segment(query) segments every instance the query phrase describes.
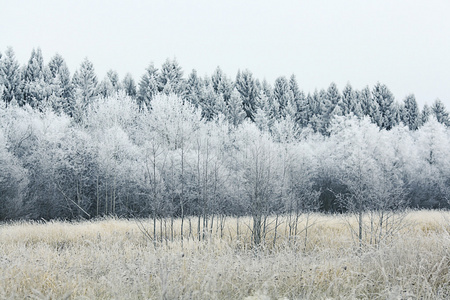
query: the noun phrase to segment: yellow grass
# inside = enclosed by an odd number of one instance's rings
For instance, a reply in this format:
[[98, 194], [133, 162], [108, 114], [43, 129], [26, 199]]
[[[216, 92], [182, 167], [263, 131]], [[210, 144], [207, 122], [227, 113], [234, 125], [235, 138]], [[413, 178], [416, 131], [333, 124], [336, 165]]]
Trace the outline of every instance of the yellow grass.
[[[274, 217], [270, 221], [271, 231], [267, 233], [265, 245], [258, 250], [251, 249], [251, 218], [239, 218], [240, 236], [236, 235], [236, 219], [227, 218], [222, 238], [215, 222], [211, 233], [207, 234], [204, 241], [197, 241], [197, 219], [191, 219], [193, 236], [189, 236], [189, 222], [184, 222], [184, 240], [181, 244], [180, 220], [174, 221], [174, 241], [171, 236], [156, 244], [141, 231], [141, 226], [153, 234], [153, 220], [124, 220], [111, 218], [102, 220], [73, 223], [58, 222], [40, 223], [24, 222], [0, 225], [0, 299], [132, 299], [448, 299], [450, 295], [450, 212], [420, 211], [409, 213], [402, 222], [404, 226], [380, 244], [365, 243], [361, 250], [349, 228], [357, 225], [354, 217], [340, 216], [312, 215], [310, 220], [314, 225], [309, 228], [306, 245], [304, 231], [294, 238], [288, 238], [287, 217], [281, 218], [274, 246]], [[299, 231], [305, 227], [304, 215], [299, 225]], [[170, 219], [166, 229], [169, 234]]]

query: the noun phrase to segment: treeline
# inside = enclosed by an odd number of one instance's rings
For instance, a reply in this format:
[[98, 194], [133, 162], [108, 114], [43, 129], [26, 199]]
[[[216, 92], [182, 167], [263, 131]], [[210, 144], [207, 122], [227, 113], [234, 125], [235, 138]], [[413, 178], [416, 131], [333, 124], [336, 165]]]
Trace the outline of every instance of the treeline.
[[390, 129], [402, 123], [412, 130], [416, 130], [425, 123], [432, 114], [441, 123], [450, 125], [449, 116], [442, 101], [436, 99], [430, 107], [426, 104], [420, 111], [414, 95], [407, 95], [401, 103], [396, 101], [386, 85], [377, 82], [372, 89], [366, 87], [361, 90], [353, 89], [349, 82], [340, 92], [335, 84], [331, 83], [328, 88], [306, 94], [301, 90], [294, 74], [289, 78], [282, 76], [276, 79], [273, 86], [266, 81], [255, 78], [249, 70], [239, 71], [233, 81], [218, 67], [211, 76], [199, 77], [195, 69], [185, 78], [181, 67], [176, 60], [168, 60], [158, 69], [152, 64], [148, 65], [138, 84], [129, 73], [121, 81], [117, 72], [110, 70], [102, 80], [98, 79], [92, 63], [86, 58], [72, 76], [63, 58], [58, 54], [51, 58], [48, 64], [44, 63], [41, 49], [33, 50], [27, 64], [20, 66], [11, 47], [4, 54], [0, 54], [0, 95], [6, 103], [16, 102], [20, 106], [28, 104], [33, 108], [41, 110], [48, 107], [59, 113], [63, 112], [78, 122], [87, 106], [98, 97], [107, 97], [121, 91], [136, 101], [141, 109], [148, 109], [154, 96], [160, 94], [176, 94], [202, 110], [202, 117], [206, 120], [211, 120], [221, 113], [237, 127], [245, 118], [253, 121], [261, 128], [270, 130], [274, 121], [290, 118], [301, 128], [308, 128], [328, 136], [332, 117], [352, 114], [361, 118], [366, 116], [381, 129]]
[[[417, 118], [414, 129], [398, 120], [401, 109], [380, 113], [377, 97], [388, 91], [384, 85], [376, 85], [372, 92], [366, 89], [381, 123], [370, 115], [356, 114], [362, 103], [357, 101], [354, 111], [340, 110], [346, 96], [332, 84], [323, 98], [317, 93], [321, 103], [334, 93], [339, 100], [330, 114], [308, 116], [310, 112], [323, 106], [293, 109], [293, 94], [288, 80], [278, 79], [268, 98], [248, 71], [240, 73], [234, 83], [217, 69], [211, 78], [200, 79], [191, 75], [186, 81], [182, 78], [180, 69], [174, 61], [167, 61], [160, 71], [152, 71], [143, 76], [138, 93], [134, 93], [118, 80], [109, 93], [99, 94], [101, 87], [109, 84], [90, 85], [86, 70], [94, 70], [87, 59], [71, 78], [63, 61], [52, 76], [52, 60], [42, 73], [42, 80], [26, 81], [26, 68], [15, 68], [20, 74], [15, 94], [4, 74], [12, 52], [10, 48], [2, 59], [3, 100], [0, 105], [0, 219], [18, 219], [87, 218], [109, 215], [159, 218], [197, 216], [204, 226], [215, 217], [251, 215], [258, 229], [268, 215], [289, 214], [295, 220], [302, 212], [316, 210], [328, 212], [374, 210], [382, 211], [412, 207], [443, 208], [449, 206], [450, 152], [449, 132], [442, 118], [448, 116], [445, 110], [439, 115], [432, 111], [427, 118]], [[288, 81], [287, 93], [277, 98], [280, 83]], [[193, 89], [192, 78], [198, 79], [198, 89]], [[161, 77], [176, 72], [181, 77]], [[28, 66], [41, 64], [34, 58]], [[48, 84], [48, 75], [55, 80], [53, 85]], [[251, 98], [256, 101], [255, 106], [248, 105]], [[42, 57], [38, 49], [33, 56]], [[64, 90], [62, 82], [69, 83]], [[361, 95], [354, 90], [351, 95]], [[68, 74], [63, 81], [61, 74]]]

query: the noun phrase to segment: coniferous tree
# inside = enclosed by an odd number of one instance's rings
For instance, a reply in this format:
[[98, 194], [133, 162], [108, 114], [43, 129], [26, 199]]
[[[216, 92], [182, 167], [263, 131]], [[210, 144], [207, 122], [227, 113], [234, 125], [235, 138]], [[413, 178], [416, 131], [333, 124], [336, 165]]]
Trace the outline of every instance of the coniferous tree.
[[233, 86], [230, 80], [228, 79], [219, 66], [218, 66], [212, 75], [211, 78], [212, 87], [217, 94], [223, 96], [225, 102], [228, 103], [229, 99], [230, 99], [233, 88]]
[[277, 103], [279, 111], [277, 113], [277, 118], [284, 117], [286, 114], [285, 110], [288, 104], [290, 97], [290, 89], [288, 80], [284, 76], [280, 76], [282, 77], [279, 77], [275, 80], [274, 87], [272, 95], [272, 101]]
[[437, 121], [445, 125], [450, 125], [449, 114], [446, 109], [444, 104], [443, 103], [440, 99], [436, 99], [432, 105], [431, 108], [431, 110]]
[[380, 128], [389, 130], [395, 125], [396, 121], [395, 109], [394, 102], [394, 98], [387, 86], [383, 84], [377, 83], [374, 87], [372, 93], [373, 98], [375, 102], [377, 102], [380, 114], [380, 115], [375, 117]]
[[361, 104], [361, 108], [363, 113], [365, 116], [369, 116], [371, 117], [375, 109], [374, 101], [373, 101], [371, 92], [369, 86], [365, 86], [359, 93], [357, 93], [358, 98], [358, 102]]
[[212, 120], [217, 114], [218, 113], [217, 109], [218, 99], [220, 96], [215, 93], [212, 84], [208, 84], [203, 87], [202, 93], [200, 99], [200, 106], [202, 109], [202, 118], [208, 121]]
[[425, 104], [420, 115], [420, 126], [423, 126], [428, 121], [430, 116], [432, 112], [430, 108], [427, 104]]
[[323, 89], [322, 88], [319, 92], [320, 114], [319, 116], [321, 120], [321, 127], [319, 130], [322, 134], [326, 135], [331, 122], [332, 115], [331, 114], [334, 108], [337, 104], [341, 98], [336, 86], [333, 82], [327, 90]]
[[109, 97], [113, 95], [115, 91], [113, 86], [108, 76], [105, 76], [102, 81], [98, 84], [96, 93], [100, 96], [105, 98]]
[[355, 113], [356, 108], [357, 104], [357, 96], [350, 83], [347, 83], [342, 92], [343, 107], [343, 111], [344, 115], [350, 114], [351, 112]]
[[202, 80], [197, 74], [197, 72], [194, 68], [191, 73], [189, 75], [186, 84], [186, 92], [185, 96], [188, 101], [196, 107], [198, 107], [200, 100], [203, 84]]
[[291, 92], [292, 90], [293, 96], [296, 102], [298, 102], [298, 100], [301, 96], [299, 95], [302, 93], [299, 87], [298, 83], [294, 74], [292, 74], [289, 80], [289, 88]]
[[73, 105], [72, 114], [74, 118], [77, 122], [80, 122], [85, 111], [87, 106], [93, 102], [97, 97], [97, 88], [98, 82], [92, 62], [85, 58], [81, 65], [79, 70], [75, 71], [72, 81], [74, 86], [74, 98]]
[[328, 88], [326, 92], [326, 97], [328, 101], [329, 105], [328, 110], [331, 112], [337, 104], [341, 99], [342, 98], [338, 89], [335, 83], [333, 81]]
[[20, 90], [21, 78], [21, 72], [19, 64], [16, 59], [13, 49], [10, 47], [8, 47], [2, 60], [2, 64], [0, 66], [0, 76], [2, 79], [3, 87], [3, 91], [2, 98], [8, 105], [14, 98], [17, 102], [19, 99], [21, 94]]
[[404, 101], [401, 113], [401, 121], [411, 130], [417, 130], [420, 124], [420, 116], [418, 106], [414, 95], [410, 93], [404, 100]]
[[264, 79], [263, 80], [261, 84], [261, 92], [265, 94], [269, 100], [272, 96], [273, 90], [271, 86], [267, 81], [268, 80]]
[[44, 102], [48, 97], [50, 93], [48, 92], [47, 88], [49, 88], [45, 78], [47, 74], [45, 74], [43, 58], [42, 53], [40, 47], [36, 50], [32, 49], [32, 53], [27, 65], [25, 67], [23, 71], [22, 88], [22, 96], [19, 102], [20, 105], [28, 104], [34, 108], [44, 105], [43, 101]]
[[158, 78], [158, 91], [166, 94], [167, 95], [172, 93], [181, 96], [183, 96], [185, 89], [185, 82], [183, 78], [183, 72], [181, 67], [175, 59], [172, 60], [168, 59], [163, 63]]
[[249, 70], [246, 70], [241, 73], [239, 70], [236, 79], [236, 87], [241, 95], [244, 110], [247, 116], [250, 120], [254, 121], [254, 116], [256, 105], [257, 99], [259, 92], [252, 74]]
[[362, 118], [364, 115], [362, 108], [362, 106], [360, 102], [357, 102], [353, 112], [355, 116], [359, 117], [357, 118]]
[[295, 122], [301, 126], [301, 127], [305, 127], [307, 122], [307, 110], [307, 106], [306, 97], [303, 91], [299, 88], [295, 75], [294, 74], [290, 76], [289, 85], [291, 92], [292, 92], [294, 101], [296, 105], [296, 115]]
[[146, 73], [142, 77], [139, 86], [138, 102], [141, 107], [145, 105], [148, 109], [150, 107], [150, 103], [153, 98], [158, 92], [158, 77], [159, 79], [158, 70], [154, 66], [152, 62], [146, 70]]
[[64, 60], [61, 55], [57, 54], [51, 58], [48, 64], [48, 68], [50, 71], [51, 77], [50, 81], [52, 88], [52, 96], [54, 97], [52, 103], [54, 109], [57, 110], [61, 109], [70, 116], [72, 115], [73, 97], [74, 92], [69, 70]]
[[[325, 90], [321, 90], [320, 94], [321, 110], [322, 126], [321, 130], [320, 130], [322, 134], [325, 134], [331, 123], [331, 120], [333, 116], [332, 114], [335, 108], [341, 100], [342, 98], [336, 85], [333, 81], [325, 92]], [[340, 107], [343, 114], [345, 111], [345, 107]]]
[[291, 121], [296, 123], [297, 117], [297, 105], [294, 98], [293, 93], [292, 91], [289, 91], [288, 96], [288, 101], [284, 111], [284, 118], [289, 118]]
[[319, 132], [324, 133], [325, 124], [324, 113], [328, 117], [329, 115], [325, 108], [329, 107], [325, 105], [327, 100], [324, 96], [324, 89], [320, 93], [316, 89], [312, 95], [308, 94], [307, 100], [308, 98], [309, 114], [309, 118], [308, 123], [315, 132]]
[[232, 92], [230, 98], [228, 102], [228, 109], [227, 118], [230, 124], [231, 124], [235, 127], [239, 126], [244, 120], [246, 115], [245, 111], [243, 109], [242, 105], [242, 101], [239, 93], [235, 87]]
[[342, 98], [337, 104], [331, 113], [331, 115], [332, 117], [337, 116], [344, 116], [344, 112], [345, 104], [344, 105]]
[[117, 71], [111, 70], [110, 69], [107, 73], [107, 77], [109, 80], [115, 93], [116, 93], [121, 89], [121, 85]]
[[131, 74], [129, 73], [127, 73], [124, 78], [122, 82], [122, 87], [127, 95], [134, 99], [136, 97], [137, 93], [136, 85], [134, 80]]

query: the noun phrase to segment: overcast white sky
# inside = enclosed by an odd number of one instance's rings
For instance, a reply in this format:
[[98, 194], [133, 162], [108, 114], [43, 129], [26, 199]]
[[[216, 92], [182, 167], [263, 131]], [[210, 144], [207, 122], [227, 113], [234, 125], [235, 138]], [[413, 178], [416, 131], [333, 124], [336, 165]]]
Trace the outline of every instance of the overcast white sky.
[[234, 78], [238, 69], [250, 69], [256, 77], [273, 82], [278, 76], [295, 74], [302, 89], [307, 92], [326, 87], [333, 81], [342, 89], [348, 81], [358, 90], [366, 85], [372, 86], [378, 81], [387, 84], [398, 101], [410, 93], [415, 94], [419, 104], [430, 103], [439, 97], [450, 110], [450, 1], [341, 0], [287, 1], [200, 0], [122, 1], [114, 0], [94, 1], [1, 1], [0, 26], [0, 51], [4, 52], [7, 46], [12, 46], [20, 63], [25, 65], [33, 48], [41, 47], [46, 62], [57, 52], [65, 58], [72, 74], [86, 56], [93, 62], [99, 79], [103, 78], [109, 69], [117, 70], [121, 78], [130, 71], [137, 82], [151, 61], [159, 68], [166, 58], [177, 58], [187, 76], [194, 67], [201, 75], [211, 74], [219, 64], [229, 77]]

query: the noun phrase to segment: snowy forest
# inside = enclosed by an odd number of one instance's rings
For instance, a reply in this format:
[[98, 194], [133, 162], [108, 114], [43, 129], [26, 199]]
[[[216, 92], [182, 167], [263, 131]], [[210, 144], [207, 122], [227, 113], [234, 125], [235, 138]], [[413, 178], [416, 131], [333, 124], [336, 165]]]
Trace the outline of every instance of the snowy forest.
[[199, 76], [194, 69], [186, 76], [176, 59], [167, 59], [159, 69], [151, 63], [137, 81], [129, 73], [122, 79], [112, 69], [101, 80], [97, 77], [93, 63], [87, 59], [71, 74], [63, 57], [57, 54], [45, 63], [40, 49], [33, 50], [27, 63], [21, 66], [10, 47], [0, 56], [0, 220], [23, 219], [75, 219], [111, 215], [123, 217], [183, 218], [187, 216], [212, 217], [253, 215], [260, 216], [287, 214], [298, 215], [307, 211], [336, 212], [371, 210], [399, 210], [407, 208], [448, 208], [450, 196], [450, 119], [443, 102], [438, 99], [420, 109], [413, 94], [398, 102], [386, 85], [379, 82], [357, 91], [349, 83], [341, 90], [333, 83], [323, 89], [305, 93], [294, 75], [278, 77], [273, 84], [254, 77], [250, 70], [238, 71], [234, 78], [227, 76], [219, 67], [209, 76]]

